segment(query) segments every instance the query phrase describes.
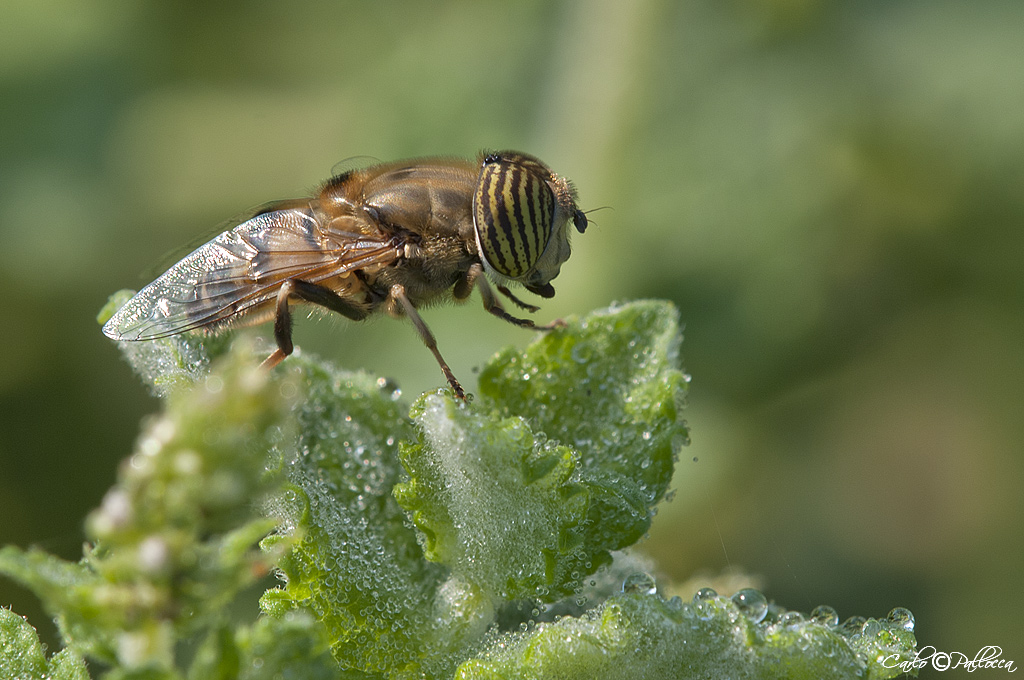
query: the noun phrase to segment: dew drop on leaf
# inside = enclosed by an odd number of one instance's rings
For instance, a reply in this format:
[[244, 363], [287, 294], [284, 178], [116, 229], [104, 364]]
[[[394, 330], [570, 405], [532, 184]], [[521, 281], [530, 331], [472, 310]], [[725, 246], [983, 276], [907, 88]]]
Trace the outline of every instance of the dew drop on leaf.
[[838, 615], [835, 609], [826, 605], [820, 605], [811, 611], [810, 618], [813, 622], [830, 627], [837, 625], [838, 621]]
[[656, 591], [656, 583], [653, 577], [646, 573], [642, 572], [638, 572], [628, 575], [623, 582], [622, 591], [626, 593], [654, 594]]
[[901, 607], [895, 607], [888, 615], [888, 621], [907, 631], [913, 631], [915, 626], [915, 619], [912, 613], [908, 609]]
[[767, 612], [768, 605], [767, 600], [761, 592], [752, 588], [744, 588], [734, 594], [731, 599], [734, 604], [736, 604], [742, 614], [755, 623], [761, 622], [764, 618]]

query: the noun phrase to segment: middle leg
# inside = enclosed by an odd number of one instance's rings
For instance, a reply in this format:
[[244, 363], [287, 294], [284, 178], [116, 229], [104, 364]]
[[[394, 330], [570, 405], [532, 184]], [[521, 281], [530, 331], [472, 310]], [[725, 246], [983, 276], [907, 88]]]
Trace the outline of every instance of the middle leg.
[[424, 343], [434, 356], [457, 398], [465, 400], [465, 392], [437, 348], [436, 339], [413, 305], [407, 294], [404, 286], [400, 284], [393, 284], [390, 290], [391, 297], [398, 301], [409, 318], [419, 333]]

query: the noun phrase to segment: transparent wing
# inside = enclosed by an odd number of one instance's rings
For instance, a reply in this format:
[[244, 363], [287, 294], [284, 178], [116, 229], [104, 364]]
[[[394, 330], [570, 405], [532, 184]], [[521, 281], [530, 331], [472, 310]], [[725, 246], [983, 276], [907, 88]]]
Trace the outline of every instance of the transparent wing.
[[262, 213], [211, 240], [187, 256], [129, 300], [103, 327], [104, 334], [116, 340], [151, 340], [203, 327], [213, 328], [263, 308], [276, 297], [278, 288], [287, 279], [296, 278], [315, 283], [358, 268], [391, 263], [398, 255], [396, 244], [385, 234], [368, 235], [364, 224], [358, 224], [353, 216], [332, 219], [329, 231], [321, 228], [307, 202], [305, 209], [293, 208]]

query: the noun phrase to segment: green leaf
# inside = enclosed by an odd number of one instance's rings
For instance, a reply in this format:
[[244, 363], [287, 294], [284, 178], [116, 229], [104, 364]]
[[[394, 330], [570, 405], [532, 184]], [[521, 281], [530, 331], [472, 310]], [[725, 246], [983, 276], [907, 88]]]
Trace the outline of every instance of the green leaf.
[[[154, 343], [123, 343], [137, 371], [168, 398], [165, 414], [149, 423], [116, 485], [87, 523], [94, 546], [77, 565], [34, 550], [0, 550], [0, 569], [35, 590], [55, 617], [68, 648], [47, 660], [34, 631], [18, 617], [0, 609], [0, 677], [85, 677], [84, 656], [108, 663], [111, 679], [183, 678], [179, 663], [190, 660], [189, 680], [201, 678], [487, 678], [894, 677], [915, 646], [910, 613], [896, 609], [887, 620], [854, 619], [837, 626], [831, 609], [811, 620], [769, 604], [756, 592], [726, 600], [704, 590], [691, 603], [661, 599], [650, 576], [635, 572], [636, 559], [610, 552], [630, 545], [646, 531], [688, 432], [681, 415], [687, 379], [678, 365], [679, 326], [672, 305], [643, 301], [598, 312], [544, 335], [524, 351], [504, 350], [483, 370], [477, 403], [464, 404], [439, 391], [421, 396], [406, 419], [392, 386], [363, 374], [339, 371], [298, 355], [268, 374], [243, 346], [236, 346], [208, 372], [208, 347], [191, 335]], [[225, 610], [243, 588], [275, 565], [287, 582], [260, 599], [265, 616], [251, 624], [233, 622]]]
[[280, 520], [262, 515], [260, 504], [282, 486], [280, 453], [272, 454], [287, 437], [288, 394], [297, 395], [297, 386], [258, 370], [250, 353], [240, 350], [229, 355], [195, 389], [175, 391], [169, 396], [165, 414], [149, 423], [128, 463], [120, 468], [117, 484], [87, 520], [87, 534], [94, 544], [77, 565], [37, 551], [24, 552], [8, 547], [0, 555], [0, 569], [36, 592], [56, 620], [66, 644], [77, 653], [121, 666], [124, 672], [169, 672], [174, 666], [176, 646], [194, 632], [224, 617], [224, 608], [245, 588], [266, 572], [286, 545], [273, 554], [262, 553], [257, 544]]
[[297, 409], [298, 430], [297, 455], [286, 470], [293, 489], [288, 496], [290, 526], [302, 536], [279, 566], [287, 580], [287, 587], [266, 592], [261, 602], [264, 611], [280, 617], [297, 607], [310, 611], [327, 631], [335, 657], [344, 669], [368, 673], [390, 673], [403, 668], [418, 667], [424, 657], [439, 658], [444, 650], [430, 645], [435, 592], [444, 575], [441, 569], [424, 561], [414, 532], [405, 524], [405, 515], [390, 493], [401, 471], [396, 457], [399, 440], [412, 436], [411, 424], [400, 411], [393, 388], [366, 375], [334, 370], [301, 358], [288, 360], [286, 370], [303, 384], [306, 397]]
[[525, 421], [519, 417], [499, 418], [483, 414], [441, 393], [424, 395], [411, 410], [420, 432], [418, 443], [402, 447], [401, 458], [411, 480], [394, 488], [396, 497], [423, 535], [426, 558], [449, 566], [457, 578], [480, 593], [475, 601], [483, 610], [469, 615], [490, 618], [501, 601], [526, 598], [551, 599], [568, 594], [580, 571], [588, 569], [587, 556], [580, 550], [582, 542], [581, 524], [587, 517], [588, 499], [585, 488], [575, 481], [578, 457], [569, 447], [539, 442]]
[[480, 390], [487, 403], [503, 415], [519, 415], [536, 431], [579, 452], [582, 481], [592, 489], [586, 542], [591, 551], [614, 550], [633, 544], [649, 529], [653, 509], [668, 487], [679, 448], [688, 442], [688, 429], [681, 416], [688, 379], [679, 366], [680, 333], [677, 310], [667, 301], [641, 301], [594, 312], [583, 319], [569, 318], [563, 328], [549, 332], [522, 352], [511, 349], [502, 350], [480, 374]]
[[66, 561], [37, 549], [23, 550], [14, 546], [6, 546], [0, 550], [0, 572], [16, 580], [39, 597], [47, 611], [54, 617], [64, 639], [72, 644], [76, 653], [112, 663], [116, 662], [117, 632], [117, 618], [110, 610], [111, 606], [117, 606], [117, 594], [99, 577], [86, 560], [76, 563]]
[[69, 650], [64, 650], [47, 659], [42, 645], [34, 628], [25, 620], [8, 609], [0, 608], [0, 677], [21, 680], [88, 680], [89, 676], [83, 659]]
[[327, 680], [344, 677], [332, 655], [325, 629], [310, 616], [297, 612], [283, 617], [262, 617], [250, 628], [242, 631], [236, 636], [241, 655], [239, 680], [275, 680], [291, 678], [298, 680]]
[[794, 616], [755, 620], [765, 614], [763, 609], [751, 619], [730, 599], [705, 595], [685, 604], [677, 597], [666, 602], [651, 589], [639, 588], [615, 597], [580, 617], [565, 617], [556, 622], [538, 624], [528, 633], [509, 633], [495, 637], [484, 652], [460, 666], [454, 676], [459, 680], [536, 680], [544, 678], [622, 680], [683, 680], [693, 678], [811, 679], [828, 678], [893, 678], [900, 674], [894, 665], [911, 657], [916, 642], [913, 635], [898, 620], [870, 621], [868, 628], [878, 631], [860, 649], [841, 633], [842, 629]]
[[678, 364], [679, 329], [674, 308], [669, 303], [635, 303], [593, 314], [541, 337], [524, 351], [504, 350], [481, 373], [481, 404], [464, 406], [438, 394], [424, 396], [411, 410], [420, 433], [416, 444], [404, 447], [400, 455], [411, 480], [396, 487], [396, 496], [421, 533], [427, 558], [443, 564], [494, 608], [502, 601], [528, 598], [550, 603], [581, 591], [584, 577], [611, 561], [610, 551], [633, 544], [649, 527], [653, 506], [660, 500], [670, 480], [677, 449], [685, 443], [687, 432], [680, 415], [686, 383]]
[[48, 664], [36, 631], [25, 620], [8, 609], [0, 608], [0, 672], [0, 676], [12, 678], [43, 678], [48, 670]]
[[188, 680], [278, 680], [285, 678], [308, 680], [329, 680], [341, 677], [341, 671], [332, 656], [324, 628], [306, 613], [296, 611], [280, 617], [262, 617], [251, 626], [243, 626], [234, 631], [226, 625], [212, 630], [197, 652], [189, 672]]

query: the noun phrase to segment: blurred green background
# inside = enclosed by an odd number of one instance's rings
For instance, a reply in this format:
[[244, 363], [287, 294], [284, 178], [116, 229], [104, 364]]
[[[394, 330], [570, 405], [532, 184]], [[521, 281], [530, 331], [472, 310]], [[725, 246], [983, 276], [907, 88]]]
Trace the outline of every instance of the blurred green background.
[[[397, 158], [514, 147], [535, 154], [577, 183], [583, 208], [612, 207], [596, 212], [538, 318], [546, 320], [641, 296], [672, 299], [686, 321], [685, 363], [693, 377], [689, 413], [693, 441], [678, 468], [675, 499], [661, 508], [644, 550], [673, 581], [735, 567], [760, 576], [764, 592], [792, 610], [830, 604], [847, 615], [882, 616], [899, 604], [915, 612], [919, 642], [972, 655], [984, 645], [1001, 645], [1006, 657], [1024, 665], [1022, 500], [1024, 421], [1024, 2], [763, 0], [532, 2], [150, 2], [5, 0], [0, 18], [0, 544], [38, 545], [69, 558], [80, 557], [82, 517], [102, 499], [144, 416], [158, 409], [93, 319], [113, 290], [140, 287], [237, 213], [268, 200], [306, 195], [347, 157]], [[409, 396], [444, 383], [436, 365], [409, 325], [383, 319], [370, 323], [299, 321], [295, 338], [303, 349], [396, 379]], [[469, 304], [424, 312], [456, 374], [473, 389], [476, 369], [498, 348], [531, 336], [486, 314], [475, 295]], [[52, 628], [28, 593], [3, 580], [0, 603], [28, 616], [52, 640]]]

